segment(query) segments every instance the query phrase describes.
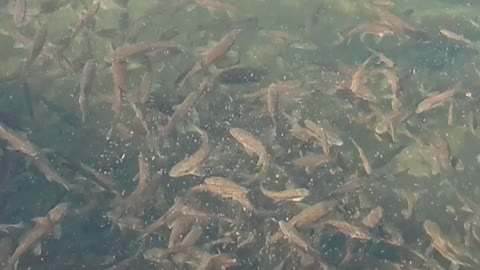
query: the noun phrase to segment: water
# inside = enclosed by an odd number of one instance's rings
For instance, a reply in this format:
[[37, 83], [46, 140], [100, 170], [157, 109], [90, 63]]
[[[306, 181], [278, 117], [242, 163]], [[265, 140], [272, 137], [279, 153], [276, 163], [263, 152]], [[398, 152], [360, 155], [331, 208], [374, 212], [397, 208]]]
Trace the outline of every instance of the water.
[[[478, 158], [480, 148], [477, 125], [480, 72], [477, 68], [480, 34], [479, 3], [472, 1], [391, 1], [377, 1], [329, 0], [317, 1], [257, 0], [235, 1], [222, 0], [105, 1], [86, 26], [79, 26], [85, 9], [96, 6], [90, 1], [62, 1], [47, 7], [47, 1], [29, 1], [22, 25], [15, 25], [9, 4], [1, 5], [0, 123], [8, 132], [0, 132], [0, 224], [18, 224], [0, 232], [0, 264], [5, 270], [18, 263], [18, 269], [229, 269], [442, 269], [458, 265], [460, 269], [477, 269], [480, 239], [478, 235]], [[39, 26], [48, 29], [47, 41], [25, 77], [32, 97], [30, 103], [22, 90], [22, 71], [32, 49], [30, 42]], [[308, 207], [327, 200], [338, 202], [322, 218], [299, 225], [288, 221]], [[164, 40], [162, 46], [114, 59], [121, 68], [114, 71], [108, 58], [115, 50], [137, 44], [150, 44]], [[419, 115], [414, 112], [420, 102], [454, 87], [459, 82], [458, 93]], [[259, 186], [272, 191], [307, 189], [309, 194], [304, 198], [276, 201], [263, 194]], [[356, 26], [379, 24], [392, 32], [383, 37], [350, 33]], [[213, 176], [223, 177], [240, 186], [197, 192]], [[83, 66], [88, 59], [96, 61], [92, 89], [81, 89]], [[17, 249], [30, 231], [45, 228], [23, 253]], [[64, 201], [70, 204], [65, 216], [56, 221], [48, 212]], [[252, 134], [254, 141], [242, 141], [231, 136], [230, 128], [240, 128]], [[276, 242], [271, 239], [279, 230], [279, 220], [294, 228]], [[365, 219], [375, 207], [382, 207], [383, 215], [370, 226]], [[184, 166], [185, 176], [171, 177], [169, 171], [178, 163]], [[28, 140], [38, 152], [34, 156], [18, 145]], [[55, 182], [55, 174], [73, 187], [69, 191]], [[83, 122], [78, 96], [87, 96]], [[467, 41], [440, 33], [441, 28], [465, 37]], [[303, 166], [298, 158], [312, 156], [318, 160]], [[351, 225], [350, 231], [327, 222], [340, 221]], [[398, 24], [381, 11], [394, 13], [404, 24]], [[429, 221], [439, 224], [440, 234], [432, 234]], [[330, 141], [327, 131], [337, 135], [343, 144]], [[245, 209], [239, 201], [246, 200], [256, 209]], [[163, 216], [164, 222], [154, 229], [150, 226]], [[35, 223], [35, 217], [46, 217], [48, 223]], [[33, 119], [27, 114], [30, 104], [34, 112]], [[199, 72], [189, 72], [196, 63]], [[233, 30], [240, 32], [228, 41]], [[360, 69], [373, 52], [375, 56]], [[357, 239], [361, 231], [367, 239]], [[381, 53], [395, 64], [381, 58]]]

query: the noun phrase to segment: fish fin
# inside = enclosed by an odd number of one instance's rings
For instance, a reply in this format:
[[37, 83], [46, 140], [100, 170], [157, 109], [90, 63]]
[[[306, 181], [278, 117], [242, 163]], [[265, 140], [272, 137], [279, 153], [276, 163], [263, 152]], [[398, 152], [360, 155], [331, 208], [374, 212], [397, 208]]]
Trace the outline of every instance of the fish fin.
[[240, 21], [240, 17], [238, 13], [238, 12], [231, 10], [227, 10], [226, 13], [232, 21], [236, 22]]
[[204, 168], [202, 167], [197, 167], [191, 174], [195, 176], [204, 177], [206, 176], [206, 172]]
[[332, 44], [335, 46], [341, 45], [345, 40], [345, 37], [339, 33], [337, 33], [338, 38], [337, 41], [336, 41]]
[[374, 40], [375, 44], [377, 44], [378, 46], [379, 42], [380, 44], [383, 39], [384, 38], [376, 36], [375, 38], [374, 36]]
[[31, 221], [33, 221], [38, 224], [48, 224], [49, 222], [48, 218], [44, 217], [35, 217], [31, 219], [33, 220]]
[[52, 234], [54, 239], [59, 240], [61, 237], [62, 233], [62, 229], [60, 224], [58, 224], [53, 228], [53, 232]]
[[40, 240], [34, 247], [32, 251], [35, 256], [40, 256], [42, 252], [42, 245]]
[[308, 175], [312, 175], [314, 173], [315, 169], [315, 167], [311, 166], [307, 166], [305, 167], [305, 171]]

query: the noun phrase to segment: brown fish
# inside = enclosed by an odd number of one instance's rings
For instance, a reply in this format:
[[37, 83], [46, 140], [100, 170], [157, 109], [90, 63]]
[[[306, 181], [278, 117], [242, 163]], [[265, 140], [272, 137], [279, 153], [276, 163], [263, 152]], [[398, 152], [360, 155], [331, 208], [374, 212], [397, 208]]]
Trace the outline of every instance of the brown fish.
[[388, 36], [392, 36], [394, 33], [392, 29], [389, 25], [380, 23], [368, 23], [366, 24], [361, 24], [352, 29], [345, 37], [341, 37], [340, 41], [337, 42], [336, 45], [340, 44], [344, 42], [344, 40], [347, 40], [347, 44], [349, 44], [351, 40], [351, 38], [355, 35], [360, 35], [360, 39], [363, 43], [366, 35], [370, 35], [378, 37], [381, 39], [384, 37]]
[[479, 263], [477, 259], [465, 248], [461, 247], [460, 245], [456, 245], [446, 238], [446, 236], [442, 233], [440, 228], [438, 224], [432, 221], [427, 219], [425, 220], [423, 225], [424, 229], [427, 234], [431, 239], [432, 245], [444, 258], [448, 260], [452, 263], [453, 267], [457, 266], [473, 267], [477, 268]]
[[360, 158], [362, 162], [363, 166], [364, 169], [367, 174], [367, 175], [371, 175], [373, 170], [372, 171], [372, 167], [362, 148], [354, 141], [356, 140], [351, 139], [352, 142], [357, 149], [359, 153]]
[[208, 158], [210, 153], [211, 148], [207, 132], [203, 130], [196, 126], [192, 125], [194, 131], [198, 133], [201, 137], [202, 144], [200, 148], [193, 154], [189, 156], [175, 165], [169, 172], [170, 177], [177, 178], [190, 175], [199, 176], [204, 176], [205, 174], [202, 168], [203, 165]]
[[344, 221], [336, 220], [328, 220], [322, 223], [325, 225], [328, 225], [333, 227], [340, 231], [340, 232], [353, 239], [362, 240], [367, 240], [367, 241], [372, 239], [372, 236], [369, 231], [363, 228], [359, 227], [356, 226]]
[[17, 27], [22, 25], [25, 21], [26, 15], [27, 5], [27, 1], [25, 0], [15, 0], [15, 2], [14, 6], [12, 10], [13, 19], [14, 23]]
[[203, 54], [203, 57], [198, 61], [193, 66], [179, 83], [181, 86], [187, 80], [199, 72], [205, 69], [213, 63], [218, 59], [222, 57], [230, 50], [234, 43], [237, 37], [241, 30], [236, 29], [232, 31], [221, 39], [217, 44]]
[[29, 57], [28, 57], [24, 67], [23, 74], [24, 77], [27, 76], [30, 69], [34, 62], [40, 54], [46, 42], [47, 34], [47, 29], [43, 27], [38, 27], [40, 28], [37, 28], [32, 42], [32, 46]]
[[8, 142], [11, 148], [33, 158], [37, 157], [40, 153], [40, 150], [32, 143], [22, 134], [17, 132], [12, 129], [1, 123], [0, 124], [0, 137]]
[[322, 165], [330, 163], [334, 161], [334, 159], [328, 155], [319, 154], [315, 154], [313, 155], [308, 155], [294, 159], [291, 163], [296, 167], [300, 167], [304, 168], [306, 173], [310, 175], [314, 172], [316, 168]]
[[472, 44], [472, 41], [468, 39], [463, 36], [453, 32], [446, 29], [440, 29], [440, 33], [447, 38], [463, 44], [468, 46]]
[[411, 25], [396, 15], [387, 10], [375, 5], [370, 5], [371, 8], [378, 17], [390, 25], [394, 31], [405, 34], [410, 37], [415, 39], [424, 40], [428, 39], [428, 38], [425, 32], [417, 30]]
[[40, 154], [34, 157], [29, 157], [29, 158], [37, 168], [39, 170], [44, 174], [46, 179], [51, 182], [53, 182], [59, 184], [63, 187], [68, 191], [75, 189], [76, 187], [71, 184], [67, 182], [68, 181], [61, 176], [60, 176], [58, 172], [53, 166], [46, 156], [42, 154]]
[[245, 94], [242, 96], [245, 98], [259, 98], [263, 97], [267, 95], [270, 88], [275, 88], [277, 93], [280, 95], [283, 95], [290, 91], [295, 90], [301, 87], [302, 83], [299, 81], [283, 81], [281, 82], [273, 83], [271, 84], [267, 87], [260, 89], [260, 90], [253, 93]]
[[269, 87], [267, 92], [266, 99], [266, 103], [267, 113], [270, 118], [272, 122], [272, 131], [274, 138], [276, 137], [277, 133], [278, 120], [279, 102], [279, 95], [277, 91], [274, 87]]
[[118, 62], [124, 62], [128, 60], [128, 58], [134, 57], [140, 54], [142, 54], [160, 49], [174, 49], [178, 46], [168, 42], [162, 41], [158, 41], [160, 42], [156, 42], [148, 43], [142, 42], [131, 45], [117, 49], [113, 53], [108, 56], [104, 57], [105, 62], [111, 63]]
[[93, 59], [89, 59], [85, 64], [83, 69], [82, 76], [80, 82], [80, 88], [78, 100], [80, 106], [80, 110], [82, 117], [82, 122], [85, 122], [86, 116], [87, 111], [88, 97], [91, 91], [96, 75], [96, 65]]
[[255, 207], [248, 197], [248, 190], [242, 186], [239, 185], [226, 178], [220, 177], [210, 177], [204, 180], [205, 183], [193, 187], [190, 191], [197, 192], [208, 192], [221, 197], [227, 199], [235, 200], [248, 210], [253, 212], [257, 212]]
[[301, 201], [310, 195], [310, 193], [307, 189], [303, 188], [301, 188], [289, 189], [281, 191], [276, 191], [268, 190], [263, 187], [263, 185], [260, 185], [261, 192], [267, 197], [274, 200], [275, 201], [290, 201], [297, 202]]
[[112, 63], [111, 69], [112, 69], [113, 93], [113, 97], [112, 108], [115, 114], [115, 116], [118, 120], [120, 118], [123, 111], [123, 103], [127, 85], [126, 79], [127, 75], [127, 62], [116, 62], [118, 61]]
[[367, 227], [371, 229], [376, 228], [377, 226], [380, 222], [383, 217], [383, 208], [380, 206], [373, 208], [366, 217], [362, 219], [362, 224]]
[[262, 166], [261, 171], [257, 174], [257, 178], [266, 174], [270, 166], [270, 158], [265, 147], [262, 142], [261, 142], [252, 134], [245, 130], [238, 128], [231, 128], [230, 131], [231, 136], [239, 143], [242, 145], [246, 153], [251, 156], [256, 155], [258, 156], [257, 166]]
[[327, 265], [326, 265], [321, 257], [319, 252], [310, 245], [307, 241], [303, 239], [299, 232], [291, 225], [287, 222], [279, 221], [279, 227], [282, 232], [287, 240], [292, 244], [304, 252], [314, 257], [317, 262], [321, 265], [320, 269], [329, 269]]
[[420, 114], [443, 105], [444, 103], [454, 97], [456, 93], [460, 90], [460, 83], [457, 83], [451, 88], [450, 89], [438, 94], [430, 96], [421, 101], [417, 106], [415, 113]]
[[165, 126], [162, 129], [162, 134], [161, 134], [164, 139], [173, 133], [178, 123], [185, 119], [188, 115], [190, 111], [194, 108], [198, 101], [208, 92], [212, 89], [213, 81], [214, 83], [213, 77], [206, 77], [202, 82], [198, 90], [192, 92], [178, 105]]
[[8, 262], [9, 268], [6, 269], [15, 267], [18, 263], [18, 261], [23, 254], [24, 254], [36, 244], [43, 238], [53, 232], [55, 226], [59, 224], [67, 213], [69, 207], [69, 203], [60, 203], [50, 210], [45, 217], [38, 217], [34, 219], [36, 223], [33, 228], [26, 233], [22, 240], [13, 253], [10, 257]]
[[119, 192], [115, 179], [111, 176], [107, 174], [98, 171], [92, 167], [82, 162], [70, 159], [66, 160], [67, 165], [79, 171], [83, 174], [89, 179], [90, 179], [96, 183], [100, 186], [111, 192], [115, 194], [119, 194]]

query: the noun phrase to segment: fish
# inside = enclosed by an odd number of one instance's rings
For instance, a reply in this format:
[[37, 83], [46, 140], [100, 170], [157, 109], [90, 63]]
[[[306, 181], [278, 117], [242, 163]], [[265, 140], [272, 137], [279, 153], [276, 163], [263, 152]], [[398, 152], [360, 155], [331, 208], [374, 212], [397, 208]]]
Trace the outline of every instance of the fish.
[[278, 221], [279, 227], [282, 232], [287, 240], [294, 245], [304, 252], [314, 257], [316, 261], [320, 264], [320, 269], [329, 269], [328, 267], [321, 257], [319, 252], [315, 249], [306, 241], [302, 237], [296, 229], [287, 222]]
[[432, 242], [433, 247], [446, 259], [450, 261], [452, 265], [470, 267], [476, 266], [477, 268], [479, 263], [467, 249], [456, 245], [446, 238], [442, 232], [438, 224], [428, 219], [423, 222], [423, 227], [425, 231], [430, 238]]
[[472, 44], [472, 41], [468, 39], [463, 36], [453, 32], [446, 29], [439, 29], [440, 33], [447, 38], [455, 41], [462, 44], [469, 46]]
[[27, 1], [25, 0], [15, 0], [15, 3], [12, 10], [13, 20], [14, 23], [17, 27], [23, 25], [21, 24], [25, 23], [27, 7]]
[[361, 42], [364, 42], [365, 36], [368, 35], [372, 35], [380, 38], [381, 39], [385, 37], [394, 35], [394, 31], [392, 29], [388, 24], [380, 23], [369, 23], [363, 24], [358, 25], [354, 28], [344, 37], [341, 36], [339, 41], [336, 42], [335, 45], [338, 45], [342, 43], [346, 40], [348, 45], [350, 43], [351, 39], [354, 35], [360, 35]]
[[126, 62], [129, 58], [134, 57], [138, 55], [146, 53], [160, 49], [176, 49], [177, 45], [164, 41], [160, 41], [156, 42], [150, 42], [152, 43], [145, 42], [141, 42], [116, 49], [114, 52], [104, 58], [104, 61], [108, 63], [121, 62]]
[[214, 81], [214, 77], [206, 77], [202, 82], [198, 90], [192, 92], [178, 105], [168, 121], [165, 126], [161, 128], [161, 135], [164, 139], [173, 133], [178, 123], [185, 119], [201, 98], [210, 91], [213, 87]]
[[112, 63], [111, 70], [112, 70], [113, 92], [113, 96], [112, 109], [114, 112], [117, 119], [121, 117], [123, 110], [123, 103], [127, 85], [126, 86], [127, 68], [127, 62], [118, 62], [116, 61]]
[[13, 268], [17, 265], [20, 258], [23, 255], [43, 238], [53, 232], [55, 228], [63, 219], [67, 215], [70, 203], [59, 203], [47, 213], [47, 215], [43, 217], [38, 217], [34, 219], [35, 223], [34, 227], [27, 232], [8, 260], [8, 264], [7, 269]]
[[267, 94], [266, 97], [266, 109], [267, 113], [271, 120], [272, 124], [272, 133], [274, 138], [276, 138], [277, 134], [278, 119], [279, 105], [279, 95], [276, 89], [274, 88], [268, 88]]
[[344, 144], [343, 139], [336, 133], [331, 125], [326, 121], [321, 121], [321, 123], [311, 121], [311, 120], [306, 119], [304, 122], [306, 129], [310, 132], [311, 136], [318, 140], [322, 143], [323, 137], [325, 135], [328, 145], [341, 146]]
[[362, 148], [357, 144], [355, 140], [351, 139], [352, 142], [357, 149], [365, 171], [368, 174], [366, 175], [371, 175], [373, 171], [372, 168], [372, 167]]
[[328, 164], [334, 161], [331, 156], [324, 154], [315, 154], [311, 155], [308, 155], [297, 158], [292, 161], [292, 164], [296, 167], [302, 167], [304, 168], [306, 173], [310, 175], [314, 172], [316, 168], [322, 165], [327, 164]]
[[258, 211], [248, 197], [248, 191], [246, 188], [235, 183], [229, 179], [222, 177], [210, 177], [205, 179], [203, 184], [198, 185], [191, 188], [191, 192], [208, 192], [226, 199], [234, 200], [241, 204], [245, 209], [254, 212], [254, 213]]
[[459, 92], [460, 88], [460, 83], [457, 83], [451, 88], [441, 93], [434, 95], [428, 97], [422, 100], [417, 106], [415, 110], [415, 113], [420, 114], [425, 112], [443, 105], [444, 103], [452, 98]]
[[191, 129], [199, 134], [201, 138], [202, 143], [199, 149], [193, 154], [187, 157], [181, 161], [171, 168], [169, 172], [169, 176], [173, 178], [178, 178], [190, 175], [197, 176], [205, 176], [205, 172], [202, 167], [208, 158], [211, 150], [209, 139], [207, 132], [192, 124]]
[[207, 68], [218, 59], [224, 56], [231, 48], [234, 44], [238, 35], [242, 31], [239, 29], [235, 29], [220, 39], [218, 43], [204, 53], [200, 60], [197, 61], [194, 65], [185, 75], [179, 82], [179, 85], [183, 85], [185, 81], [199, 72]]
[[8, 127], [4, 124], [0, 122], [0, 138], [1, 138], [7, 141], [11, 148], [22, 153], [26, 155], [34, 158], [40, 155], [40, 150], [32, 143], [28, 140], [26, 136]]
[[301, 188], [290, 189], [279, 191], [266, 190], [263, 186], [262, 184], [260, 187], [262, 194], [269, 198], [274, 200], [275, 201], [288, 201], [299, 202], [301, 201], [310, 195], [309, 189]]
[[345, 221], [335, 220], [331, 219], [333, 220], [328, 220], [321, 223], [325, 225], [331, 226], [335, 228], [345, 235], [350, 237], [352, 239], [363, 240], [367, 241], [372, 239], [373, 238], [371, 234], [368, 230], [365, 229], [351, 224]]
[[369, 214], [362, 219], [362, 224], [368, 228], [373, 229], [377, 227], [383, 217], [383, 208], [380, 206], [373, 208], [369, 213]]
[[34, 157], [28, 157], [28, 158], [37, 168], [37, 169], [43, 173], [48, 181], [59, 184], [60, 185], [68, 191], [74, 190], [78, 188], [77, 187], [69, 183], [68, 182], [65, 178], [61, 176], [51, 163], [46, 156], [41, 153]]
[[252, 134], [245, 130], [238, 128], [230, 128], [229, 132], [233, 138], [243, 146], [245, 151], [251, 156], [256, 154], [259, 158], [257, 165], [261, 165], [265, 163], [265, 159], [268, 157], [267, 151], [264, 145]]
[[82, 76], [80, 82], [80, 88], [79, 92], [78, 101], [80, 106], [80, 110], [82, 117], [82, 122], [85, 122], [86, 118], [87, 110], [88, 97], [91, 91], [96, 75], [96, 65], [94, 59], [89, 59], [85, 64], [83, 69]]

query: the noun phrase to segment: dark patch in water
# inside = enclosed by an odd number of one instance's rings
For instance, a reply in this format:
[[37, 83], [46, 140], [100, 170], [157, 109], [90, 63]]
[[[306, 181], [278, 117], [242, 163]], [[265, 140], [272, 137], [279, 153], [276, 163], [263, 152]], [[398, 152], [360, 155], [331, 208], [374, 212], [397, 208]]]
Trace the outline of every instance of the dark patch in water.
[[265, 76], [266, 71], [262, 69], [255, 68], [249, 67], [235, 67], [222, 71], [219, 76], [219, 82], [223, 84], [236, 84], [255, 83], [260, 82]]

